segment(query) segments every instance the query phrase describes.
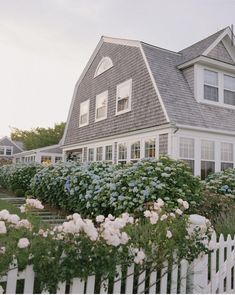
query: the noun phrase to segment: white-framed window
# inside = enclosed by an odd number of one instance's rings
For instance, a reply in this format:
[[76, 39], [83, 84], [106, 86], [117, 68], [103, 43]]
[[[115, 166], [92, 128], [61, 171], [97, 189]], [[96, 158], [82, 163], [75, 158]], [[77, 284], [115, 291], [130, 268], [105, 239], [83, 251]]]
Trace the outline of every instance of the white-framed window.
[[0, 155], [5, 155], [5, 148], [4, 147], [0, 147]]
[[105, 147], [105, 160], [108, 161], [112, 161], [113, 149], [112, 145], [109, 145]]
[[125, 113], [131, 110], [131, 104], [132, 86], [132, 79], [130, 79], [118, 85], [117, 86], [116, 106], [116, 115], [118, 115], [124, 113]]
[[215, 145], [214, 141], [205, 140], [201, 140], [201, 178], [204, 179], [211, 173], [214, 173], [215, 171]]
[[89, 148], [88, 151], [88, 162], [93, 162], [94, 160], [94, 148]]
[[102, 161], [103, 159], [103, 147], [97, 147], [96, 150], [96, 161]]
[[111, 59], [108, 57], [103, 57], [101, 61], [99, 63], [96, 69], [94, 77], [96, 77], [106, 71], [112, 67], [113, 67], [113, 63]]
[[127, 161], [127, 144], [125, 143], [119, 143], [118, 146], [118, 163], [125, 164]]
[[[51, 159], [52, 161], [51, 157], [52, 156], [41, 156], [41, 163], [51, 163]], [[26, 159], [28, 162], [28, 157]]]
[[191, 169], [192, 173], [194, 173], [194, 155], [195, 143], [193, 138], [189, 138], [181, 137], [180, 140], [180, 159], [187, 163]]
[[131, 145], [131, 161], [134, 162], [138, 161], [140, 158], [140, 141], [135, 141], [137, 142], [133, 142]]
[[107, 118], [107, 111], [108, 95], [108, 91], [106, 91], [96, 96], [96, 104], [95, 117], [95, 121], [99, 121]]
[[221, 170], [224, 170], [229, 168], [233, 168], [233, 145], [232, 143], [228, 143], [222, 142], [221, 145]]
[[152, 158], [156, 157], [156, 143], [155, 139], [149, 139], [145, 141], [145, 158]]
[[219, 100], [219, 93], [218, 76], [218, 72], [213, 71], [206, 69], [204, 69], [204, 99], [216, 102], [220, 101]]
[[6, 156], [11, 156], [13, 153], [13, 151], [11, 147], [7, 147], [5, 153], [6, 151]]
[[80, 108], [79, 125], [80, 127], [85, 126], [89, 124], [89, 100], [87, 100], [81, 103], [80, 104]]
[[224, 103], [226, 104], [235, 106], [235, 77], [230, 76], [228, 75], [224, 75]]
[[56, 156], [55, 159], [55, 163], [62, 161], [62, 157], [58, 156]]

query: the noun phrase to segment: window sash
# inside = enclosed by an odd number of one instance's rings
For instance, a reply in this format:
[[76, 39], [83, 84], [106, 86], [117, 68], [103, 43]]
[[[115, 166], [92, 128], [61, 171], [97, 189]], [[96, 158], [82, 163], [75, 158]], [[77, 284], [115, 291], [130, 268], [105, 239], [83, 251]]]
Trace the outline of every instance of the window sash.
[[5, 148], [4, 147], [0, 147], [0, 155], [4, 155], [5, 153]]
[[106, 91], [96, 96], [96, 120], [105, 119], [107, 116], [107, 105], [108, 95], [108, 91]]
[[180, 158], [183, 159], [194, 159], [194, 139], [190, 138], [180, 138]]
[[204, 160], [209, 160], [214, 161], [215, 157], [215, 146], [214, 141], [202, 140], [201, 143], [201, 159]]
[[216, 102], [220, 101], [219, 100], [219, 92], [218, 87], [210, 86], [208, 85], [204, 85], [204, 99]]
[[135, 142], [131, 144], [131, 160], [141, 159], [140, 158], [140, 141], [136, 141], [138, 142]]
[[103, 147], [97, 147], [96, 150], [96, 161], [102, 161], [103, 159]]
[[146, 141], [145, 142], [145, 158], [152, 158], [156, 157], [156, 143], [154, 139], [150, 139]]
[[204, 84], [212, 86], [218, 86], [218, 72], [213, 71], [205, 69], [204, 70]]
[[6, 148], [6, 154], [7, 156], [11, 156], [12, 154], [12, 149], [10, 148]]
[[119, 144], [118, 147], [118, 160], [121, 161], [126, 161], [127, 159], [127, 146], [124, 142], [124, 144]]
[[122, 112], [130, 110], [130, 106], [132, 87], [132, 80], [130, 79], [118, 85], [117, 86], [117, 100], [116, 113]]
[[89, 100], [86, 101], [81, 103], [80, 106], [80, 124], [81, 126], [84, 125], [88, 124], [89, 118]]
[[224, 75], [224, 89], [229, 90], [235, 92], [235, 77], [230, 76], [228, 75]]
[[235, 92], [233, 91], [228, 90], [224, 89], [224, 103], [227, 104], [235, 106]]
[[233, 162], [233, 144], [231, 143], [221, 143], [221, 162]]
[[88, 161], [90, 162], [94, 161], [94, 148], [89, 148], [88, 151]]
[[106, 146], [105, 149], [105, 160], [108, 161], [112, 161], [112, 145], [108, 145], [110, 146]]
[[211, 161], [201, 161], [201, 179], [203, 179], [203, 180], [210, 174], [215, 172], [215, 162]]

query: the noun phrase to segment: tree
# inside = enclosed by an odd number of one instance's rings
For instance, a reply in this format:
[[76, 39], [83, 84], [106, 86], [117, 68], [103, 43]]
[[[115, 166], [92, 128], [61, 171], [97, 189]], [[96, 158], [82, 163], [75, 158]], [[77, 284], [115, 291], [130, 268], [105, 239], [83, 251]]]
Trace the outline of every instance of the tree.
[[27, 130], [21, 130], [17, 128], [13, 127], [11, 133], [11, 139], [15, 141], [21, 141], [24, 145], [25, 149], [28, 150], [39, 148], [56, 144], [58, 144], [62, 137], [64, 132], [65, 127], [65, 123], [61, 122], [54, 125], [54, 128], [49, 128], [51, 127], [46, 128], [36, 127], [38, 128]]

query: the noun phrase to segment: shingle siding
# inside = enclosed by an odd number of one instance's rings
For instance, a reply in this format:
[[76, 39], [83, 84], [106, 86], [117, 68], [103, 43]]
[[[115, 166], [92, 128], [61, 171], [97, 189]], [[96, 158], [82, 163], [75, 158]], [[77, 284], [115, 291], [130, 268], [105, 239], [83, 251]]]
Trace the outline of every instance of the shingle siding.
[[[78, 87], [75, 100], [68, 125], [68, 129], [65, 138], [65, 145], [74, 144], [91, 140], [120, 134], [163, 124], [167, 122], [154, 88], [140, 50], [138, 47], [133, 47], [108, 43], [103, 43], [91, 65]], [[121, 115], [115, 116], [116, 106], [116, 86], [132, 77], [132, 87], [131, 112], [126, 113]], [[108, 89], [108, 111], [107, 119], [95, 123], [95, 101], [96, 95]], [[79, 113], [80, 103], [90, 98], [89, 125], [79, 128]], [[107, 56], [112, 59], [114, 66], [94, 79], [94, 74], [98, 64], [103, 56]]]
[[229, 63], [234, 64], [233, 60], [232, 59], [222, 42], [221, 42], [216, 46], [209, 52], [208, 56], [221, 61]]
[[13, 147], [13, 154], [15, 154], [23, 151], [20, 149], [6, 137], [5, 137], [1, 139], [0, 142], [0, 146], [6, 146]]
[[183, 70], [183, 74], [188, 83], [189, 86], [193, 94], [194, 92], [194, 66], [190, 66], [192, 67], [189, 67]]

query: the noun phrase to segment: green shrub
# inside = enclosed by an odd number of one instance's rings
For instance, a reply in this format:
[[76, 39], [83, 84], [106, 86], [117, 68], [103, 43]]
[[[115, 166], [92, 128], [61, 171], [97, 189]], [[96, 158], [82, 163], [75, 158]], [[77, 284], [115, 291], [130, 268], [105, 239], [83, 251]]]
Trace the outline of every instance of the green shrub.
[[0, 167], [0, 184], [2, 187], [14, 192], [19, 192], [20, 189], [23, 196], [27, 190], [29, 190], [30, 186], [30, 182], [32, 178], [37, 172], [43, 168], [43, 166], [35, 163], [31, 164], [15, 164], [7, 165]]
[[214, 224], [214, 228], [217, 234], [223, 234], [225, 237], [230, 234], [233, 237], [235, 234], [235, 213], [234, 209], [232, 210], [228, 210], [225, 214], [225, 212], [219, 215], [216, 220]]
[[123, 167], [115, 165], [104, 163], [78, 164], [74, 163], [63, 163], [47, 167], [37, 173], [33, 179], [31, 184], [31, 188], [34, 195], [41, 200], [55, 206], [74, 212], [78, 212], [84, 216], [95, 216], [101, 214], [107, 215], [110, 214], [117, 216], [122, 212], [136, 213], [137, 214], [144, 210], [144, 204], [162, 198], [171, 207], [177, 204], [177, 199], [181, 198], [188, 201], [192, 207], [201, 200], [202, 186], [199, 179], [193, 176], [188, 168], [183, 162], [171, 160], [167, 157], [162, 157], [160, 160], [154, 159], [143, 160], [134, 164], [129, 164]]

